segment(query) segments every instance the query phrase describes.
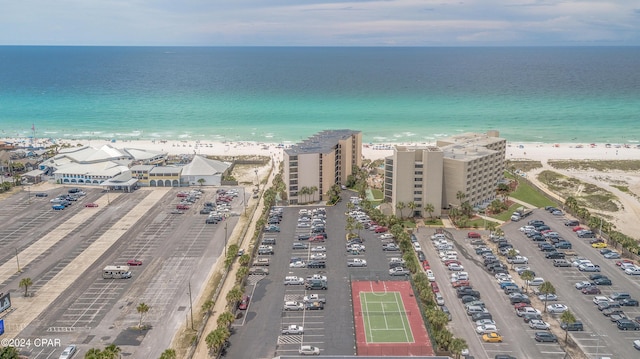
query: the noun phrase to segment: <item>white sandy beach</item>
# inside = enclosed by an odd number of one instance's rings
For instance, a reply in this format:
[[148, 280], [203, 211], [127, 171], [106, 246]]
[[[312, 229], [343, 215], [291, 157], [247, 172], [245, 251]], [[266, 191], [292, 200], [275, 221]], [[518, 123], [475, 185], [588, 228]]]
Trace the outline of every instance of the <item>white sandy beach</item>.
[[[132, 140], [112, 142], [108, 140], [61, 140], [56, 140], [57, 144], [86, 145], [97, 147], [108, 145], [118, 148], [138, 148], [166, 152], [172, 155], [185, 154], [193, 154], [231, 156], [240, 156], [257, 155], [281, 158], [282, 148], [274, 143], [242, 142], [190, 141], [171, 140], [163, 141], [139, 140]], [[506, 159], [524, 159], [542, 161], [558, 159], [575, 160], [623, 160], [640, 159], [640, 149], [633, 145], [626, 145], [586, 144], [582, 145], [569, 143], [552, 144], [538, 143], [508, 143], [506, 154]], [[363, 158], [374, 160], [383, 158], [392, 154], [394, 143], [386, 143], [382, 144], [363, 144]], [[397, 143], [397, 145], [408, 146], [418, 146], [433, 145], [433, 143]], [[54, 144], [48, 140], [38, 139], [36, 145], [47, 147]], [[28, 140], [23, 139], [7, 138], [2, 141], [19, 143]]]

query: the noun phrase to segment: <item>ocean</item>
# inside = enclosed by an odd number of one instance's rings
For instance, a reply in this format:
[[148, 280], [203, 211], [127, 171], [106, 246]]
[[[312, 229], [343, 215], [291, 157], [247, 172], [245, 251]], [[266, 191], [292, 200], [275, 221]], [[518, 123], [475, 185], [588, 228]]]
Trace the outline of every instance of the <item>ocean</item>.
[[626, 143], [640, 141], [640, 47], [520, 47], [418, 48], [232, 47], [80, 47], [2, 46], [0, 50], [0, 137], [31, 137], [33, 125], [37, 138], [251, 141], [279, 143], [297, 142], [321, 130], [346, 128], [362, 131], [364, 142], [431, 142], [439, 137], [472, 131], [479, 133], [496, 128], [506, 140], [514, 142]]

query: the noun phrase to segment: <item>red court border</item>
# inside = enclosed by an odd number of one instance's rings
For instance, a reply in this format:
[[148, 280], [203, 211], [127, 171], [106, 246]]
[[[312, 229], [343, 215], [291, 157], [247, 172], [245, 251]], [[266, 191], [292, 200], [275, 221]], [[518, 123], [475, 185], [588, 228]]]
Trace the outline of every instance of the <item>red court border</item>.
[[[351, 284], [354, 316], [357, 355], [382, 356], [434, 356], [434, 351], [426, 329], [424, 325], [422, 316], [411, 285], [408, 281], [353, 281]], [[366, 338], [363, 316], [355, 313], [362, 313], [362, 305], [360, 299], [360, 292], [396, 292], [400, 293], [404, 306], [404, 311], [412, 313], [407, 316], [414, 340], [414, 343], [367, 343]]]

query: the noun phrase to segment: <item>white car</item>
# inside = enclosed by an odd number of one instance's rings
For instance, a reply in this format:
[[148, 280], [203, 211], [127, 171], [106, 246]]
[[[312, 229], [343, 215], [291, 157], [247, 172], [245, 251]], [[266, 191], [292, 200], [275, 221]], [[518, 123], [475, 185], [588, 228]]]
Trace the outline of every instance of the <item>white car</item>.
[[592, 301], [593, 301], [594, 304], [597, 305], [602, 302], [610, 302], [609, 298], [605, 296], [595, 296]]
[[436, 279], [434, 274], [433, 271], [429, 270], [427, 270], [426, 273], [427, 277], [429, 281], [430, 282], [434, 282]]
[[310, 249], [311, 252], [326, 252], [326, 247], [324, 246], [315, 246]]
[[323, 260], [327, 258], [327, 255], [324, 253], [314, 253], [310, 255], [310, 259], [313, 260]]
[[456, 263], [453, 263], [448, 265], [448, 269], [451, 271], [463, 271], [464, 269], [464, 267], [463, 266]]
[[379, 236], [381, 237], [378, 237], [382, 240], [388, 239], [392, 239], [395, 237], [390, 233], [385, 233]]
[[507, 262], [511, 264], [527, 264], [528, 262], [528, 258], [526, 257], [517, 255], [517, 256], [510, 258], [507, 259]]
[[494, 325], [488, 324], [484, 324], [486, 325], [481, 325], [476, 327], [476, 333], [479, 334], [483, 334], [495, 332], [498, 332], [498, 328]]
[[289, 264], [289, 267], [292, 268], [304, 268], [306, 267], [306, 263], [303, 261], [297, 261]]
[[500, 283], [500, 280], [505, 280], [503, 279], [510, 280], [512, 279], [512, 276], [506, 273], [498, 273], [494, 276]]
[[593, 286], [594, 284], [588, 281], [583, 281], [575, 283], [575, 288], [580, 290], [587, 287]]
[[527, 281], [527, 284], [530, 286], [539, 286], [543, 284], [544, 283], [544, 279], [541, 277], [537, 277], [530, 281]]
[[418, 242], [414, 242], [413, 245], [415, 251], [422, 251], [420, 244]]
[[538, 296], [539, 300], [543, 301], [544, 303], [545, 299], [547, 301], [554, 301], [558, 300], [558, 296], [554, 294], [549, 293], [547, 294], [542, 294]]
[[458, 272], [456, 278], [457, 276], [457, 280], [469, 280], [469, 276], [468, 272]]
[[537, 319], [533, 319], [529, 321], [529, 326], [531, 329], [544, 330], [549, 330], [550, 326], [550, 324], [541, 320]]
[[567, 305], [555, 303], [557, 304], [552, 304], [547, 306], [547, 310], [549, 313], [556, 314], [560, 314], [568, 310], [568, 309]]
[[297, 326], [299, 325], [291, 324], [293, 325], [289, 325], [284, 328], [283, 327], [282, 334], [285, 335], [297, 335], [304, 334], [304, 328], [301, 326]]
[[76, 345], [70, 345], [66, 347], [59, 357], [59, 359], [68, 359], [72, 358], [75, 354], [77, 350], [77, 349]]
[[320, 349], [317, 347], [312, 346], [308, 345], [302, 345], [299, 350], [299, 354], [302, 355], [319, 355], [320, 353]]
[[538, 310], [532, 307], [524, 307], [516, 309], [516, 312], [517, 316], [521, 317], [525, 315], [526, 314], [541, 314], [540, 310]]
[[476, 326], [489, 325], [496, 325], [495, 321], [491, 319], [483, 319], [475, 322]]

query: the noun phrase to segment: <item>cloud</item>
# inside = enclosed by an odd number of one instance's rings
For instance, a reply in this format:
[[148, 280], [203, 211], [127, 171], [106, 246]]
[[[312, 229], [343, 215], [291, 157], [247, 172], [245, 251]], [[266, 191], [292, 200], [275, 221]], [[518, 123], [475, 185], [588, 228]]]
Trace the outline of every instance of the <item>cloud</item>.
[[640, 12], [635, 1], [627, 0], [422, 0], [215, 0], [57, 0], [26, 0], [5, 3], [0, 18], [0, 44], [109, 45], [199, 45], [326, 46], [376, 46], [481, 45], [485, 44], [518, 45], [573, 44], [581, 42], [592, 44], [596, 42], [640, 45], [640, 23], [636, 20]]

